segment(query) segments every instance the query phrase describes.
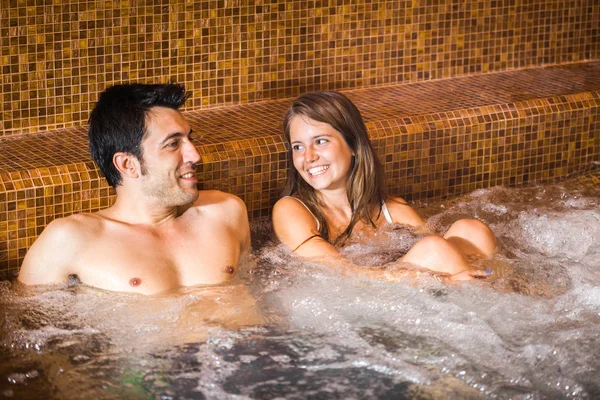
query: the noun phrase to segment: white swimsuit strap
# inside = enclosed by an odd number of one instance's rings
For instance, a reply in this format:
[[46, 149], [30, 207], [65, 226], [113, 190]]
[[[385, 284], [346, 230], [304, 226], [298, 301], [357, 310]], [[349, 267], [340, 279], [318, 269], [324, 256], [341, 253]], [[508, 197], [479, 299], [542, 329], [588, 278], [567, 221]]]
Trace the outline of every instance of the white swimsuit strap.
[[382, 205], [381, 209], [384, 216], [386, 220], [389, 224], [393, 224], [393, 220], [385, 202], [383, 202]]
[[308, 207], [304, 202], [297, 198], [292, 196], [284, 196], [286, 197], [294, 199], [301, 203], [309, 212], [312, 215], [316, 222], [317, 226], [317, 231], [320, 231], [320, 225], [319, 221]]

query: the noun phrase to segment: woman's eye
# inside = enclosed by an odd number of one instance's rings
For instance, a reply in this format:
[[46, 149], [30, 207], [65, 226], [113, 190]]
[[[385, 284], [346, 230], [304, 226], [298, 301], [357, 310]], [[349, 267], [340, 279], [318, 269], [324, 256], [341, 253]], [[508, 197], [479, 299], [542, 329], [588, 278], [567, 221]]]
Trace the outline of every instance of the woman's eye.
[[300, 151], [302, 148], [302, 146], [300, 145], [293, 145], [292, 148], [293, 151]]
[[316, 144], [323, 144], [328, 142], [328, 140], [326, 139], [317, 139], [316, 142]]

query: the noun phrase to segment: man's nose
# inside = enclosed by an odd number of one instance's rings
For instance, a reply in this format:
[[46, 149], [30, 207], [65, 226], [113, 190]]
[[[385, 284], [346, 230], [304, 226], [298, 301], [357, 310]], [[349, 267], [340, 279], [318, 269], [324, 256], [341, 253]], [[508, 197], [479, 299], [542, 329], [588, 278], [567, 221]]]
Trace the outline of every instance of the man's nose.
[[184, 162], [189, 163], [187, 162], [194, 164], [198, 163], [201, 157], [194, 144], [190, 142], [186, 144], [184, 155]]

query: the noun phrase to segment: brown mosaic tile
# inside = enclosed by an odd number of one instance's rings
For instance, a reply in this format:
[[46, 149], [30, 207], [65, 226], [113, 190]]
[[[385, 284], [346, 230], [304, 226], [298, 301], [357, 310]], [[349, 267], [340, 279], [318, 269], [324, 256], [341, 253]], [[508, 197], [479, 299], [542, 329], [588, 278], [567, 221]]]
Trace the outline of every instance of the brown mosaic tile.
[[63, 2], [0, 0], [0, 135], [42, 132], [83, 125], [99, 92], [112, 84], [129, 81], [152, 82], [174, 81], [183, 83], [194, 92], [188, 109], [193, 110], [293, 97], [307, 90], [351, 90], [499, 72], [543, 65], [569, 63], [600, 59], [599, 31], [600, 7], [595, 1], [560, 0], [469, 1], [465, 2], [357, 0], [323, 1], [319, 0], [289, 1], [279, 0], [227, 1], [156, 1], [94, 2], [75, 0]]
[[[410, 199], [441, 198], [495, 185], [515, 185], [537, 180], [550, 180], [588, 169], [600, 160], [600, 61], [570, 65], [481, 75], [387, 87], [355, 90], [345, 92], [361, 108], [376, 150], [382, 159], [391, 192]], [[27, 249], [51, 220], [78, 212], [91, 212], [110, 205], [115, 197], [88, 155], [85, 127], [77, 127], [37, 135], [5, 136], [0, 142], [0, 272], [16, 271]], [[201, 188], [225, 190], [237, 194], [246, 202], [251, 218], [267, 216], [285, 180], [287, 161], [281, 130], [282, 117], [291, 100], [284, 99], [185, 112], [192, 129], [200, 134], [196, 141], [202, 160], [198, 173]]]

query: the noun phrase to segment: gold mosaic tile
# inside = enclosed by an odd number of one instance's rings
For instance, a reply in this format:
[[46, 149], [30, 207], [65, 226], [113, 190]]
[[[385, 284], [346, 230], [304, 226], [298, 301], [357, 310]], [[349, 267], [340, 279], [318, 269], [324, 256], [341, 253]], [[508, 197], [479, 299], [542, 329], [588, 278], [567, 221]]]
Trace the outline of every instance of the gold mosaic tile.
[[[394, 86], [346, 91], [362, 112], [377, 152], [382, 159], [391, 192], [410, 199], [441, 198], [495, 185], [515, 185], [537, 180], [550, 180], [588, 169], [600, 160], [600, 61], [555, 67], [540, 68]], [[90, 212], [109, 206], [115, 197], [88, 155], [85, 127], [77, 127], [41, 134], [3, 137], [0, 141], [0, 272], [17, 271], [27, 249], [52, 219], [80, 212]], [[267, 216], [284, 183], [287, 169], [287, 157], [281, 131], [282, 117], [291, 100], [284, 99], [234, 106], [188, 111], [185, 115], [193, 129], [200, 134], [195, 142], [203, 159], [198, 172], [201, 188], [225, 190], [238, 195], [246, 202], [251, 219]]]
[[305, 0], [201, 1], [82, 1], [0, 0], [0, 135], [35, 133], [83, 125], [99, 93], [108, 86], [126, 81], [183, 83], [194, 93], [187, 110], [194, 110], [294, 97], [308, 90], [349, 90], [499, 72], [543, 65], [569, 63], [600, 59], [599, 31], [600, 7], [597, 1], [556, 0], [470, 1]]

